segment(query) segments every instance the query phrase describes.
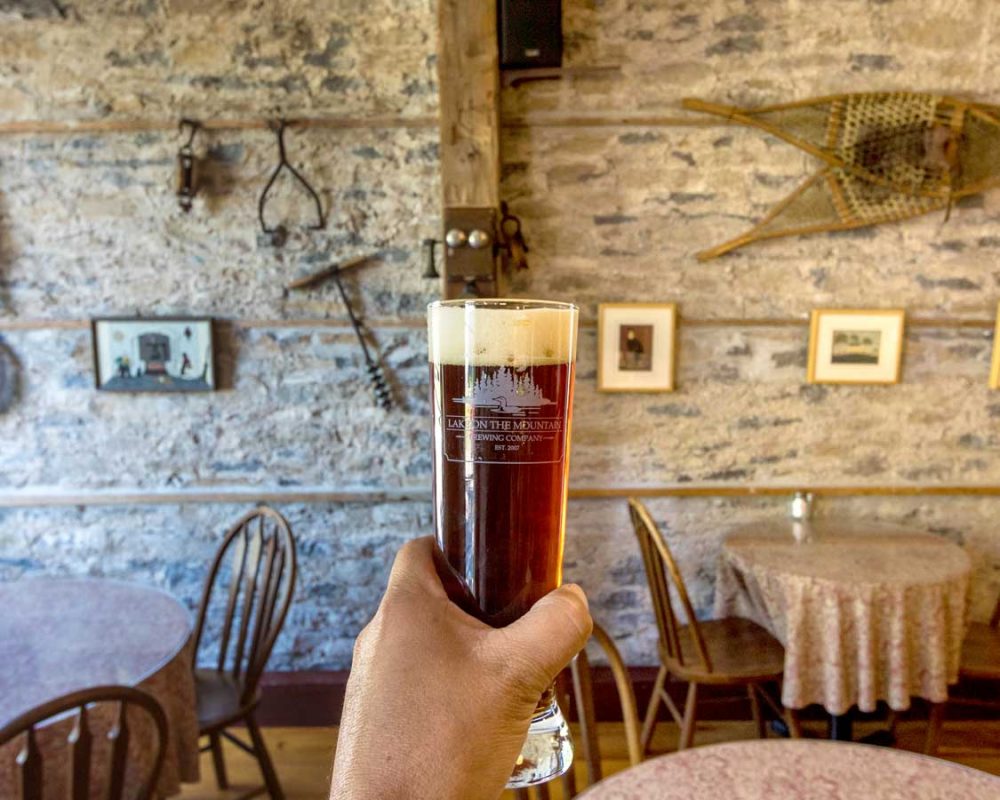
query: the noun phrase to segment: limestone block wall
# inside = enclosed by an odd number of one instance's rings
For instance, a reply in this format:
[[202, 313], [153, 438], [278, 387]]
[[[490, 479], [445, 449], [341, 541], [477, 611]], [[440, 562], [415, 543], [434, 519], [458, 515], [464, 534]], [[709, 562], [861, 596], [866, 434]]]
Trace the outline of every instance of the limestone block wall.
[[[239, 3], [174, 0], [77, 0], [60, 16], [45, 3], [0, 5], [0, 122], [341, 116], [370, 120], [359, 128], [289, 130], [289, 155], [319, 187], [330, 219], [323, 233], [297, 232], [280, 252], [258, 233], [255, 203], [277, 155], [273, 134], [261, 129], [206, 132], [195, 141], [206, 166], [204, 189], [187, 217], [177, 210], [172, 183], [178, 136], [171, 130], [0, 135], [0, 335], [23, 367], [18, 403], [0, 418], [0, 581], [44, 573], [106, 575], [162, 585], [192, 605], [221, 532], [249, 505], [232, 498], [265, 493], [287, 514], [299, 539], [301, 572], [297, 601], [272, 663], [277, 669], [339, 669], [349, 667], [352, 639], [376, 607], [393, 552], [404, 539], [431, 529], [424, 308], [437, 286], [421, 278], [420, 240], [439, 231], [433, 0]], [[693, 253], [741, 232], [816, 169], [812, 158], [761, 132], [704, 121], [678, 108], [683, 95], [749, 105], [848, 91], [903, 89], [948, 92], [991, 100], [1000, 49], [993, 2], [838, 0], [823, 6], [789, 0], [648, 3], [635, 0], [564, 0], [568, 77], [504, 90], [503, 195], [524, 222], [533, 268], [516, 279], [516, 294], [577, 301], [583, 315], [572, 468], [573, 487], [788, 485], [1000, 485], [1000, 396], [986, 387], [993, 333], [950, 323], [993, 319], [997, 303], [1000, 191], [970, 200], [952, 213], [864, 231], [774, 241], [704, 264]], [[87, 320], [94, 315], [208, 314], [218, 319], [222, 391], [206, 395], [128, 397], [94, 391]], [[655, 630], [623, 499], [571, 501], [566, 575], [588, 589], [596, 616], [619, 639], [631, 664], [653, 663]], [[890, 387], [819, 387], [805, 383], [808, 311], [815, 306], [899, 306], [926, 322], [907, 333], [902, 384]], [[681, 328], [676, 393], [609, 396], [596, 391], [596, 306], [602, 301], [670, 300], [699, 325]], [[977, 565], [972, 611], [986, 616], [1000, 586], [1000, 545], [993, 497], [874, 497], [826, 499], [817, 513], [893, 521], [940, 533], [968, 547]], [[700, 613], [710, 613], [718, 546], [729, 525], [785, 514], [785, 499], [706, 497], [649, 501], [681, 560]], [[375, 409], [361, 359], [334, 286], [289, 294], [286, 282], [331, 261], [370, 252], [381, 257], [349, 278], [348, 290], [369, 321], [394, 388], [395, 408]], [[303, 220], [306, 210], [286, 185], [274, 212]], [[102, 505], [107, 492], [142, 494], [146, 501]], [[626, 124], [639, 114], [676, 118], [676, 124]], [[74, 497], [74, 505], [44, 506], [42, 497]], [[329, 502], [327, 492], [353, 492], [355, 502]], [[212, 490], [232, 501], [200, 502]], [[768, 323], [795, 317], [801, 326]]]

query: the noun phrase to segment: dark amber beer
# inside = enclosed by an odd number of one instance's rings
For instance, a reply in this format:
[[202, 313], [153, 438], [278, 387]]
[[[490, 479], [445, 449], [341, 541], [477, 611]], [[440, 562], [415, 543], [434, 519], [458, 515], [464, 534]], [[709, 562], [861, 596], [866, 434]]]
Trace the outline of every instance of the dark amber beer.
[[[434, 460], [434, 511], [439, 570], [450, 597], [469, 613], [494, 626], [504, 626], [522, 616], [537, 600], [561, 584], [578, 311], [573, 305], [529, 300], [475, 300], [435, 303], [429, 307], [429, 328]], [[556, 754], [547, 765], [526, 753], [518, 766], [528, 764], [519, 778], [517, 768], [509, 786], [522, 786], [548, 779], [569, 767], [572, 755], [567, 734], [562, 754], [550, 738], [563, 736], [565, 723], [548, 695], [538, 712], [543, 724], [530, 730], [526, 750], [537, 733], [550, 739], [535, 749]]]

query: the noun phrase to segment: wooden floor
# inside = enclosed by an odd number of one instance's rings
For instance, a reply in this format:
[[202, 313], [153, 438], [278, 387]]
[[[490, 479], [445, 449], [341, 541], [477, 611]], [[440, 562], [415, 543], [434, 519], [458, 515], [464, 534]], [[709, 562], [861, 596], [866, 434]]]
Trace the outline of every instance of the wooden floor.
[[[271, 728], [263, 731], [288, 800], [326, 800], [337, 732], [336, 728]], [[1000, 775], [1000, 722], [955, 722], [947, 724], [940, 756]], [[202, 780], [200, 784], [186, 786], [181, 797], [185, 800], [231, 800], [247, 797], [260, 782], [255, 762], [227, 742], [226, 759], [232, 788], [224, 792], [216, 789], [209, 755], [204, 753], [201, 765]], [[601, 723], [600, 742], [606, 776], [629, 766], [620, 723]], [[698, 726], [696, 745], [727, 741], [753, 737], [752, 724], [737, 722], [707, 722]], [[899, 747], [919, 751], [925, 727], [916, 722], [904, 722], [899, 725]], [[654, 754], [674, 750], [677, 736], [676, 726], [664, 724], [658, 727], [653, 746]], [[856, 735], [860, 736], [877, 729], [877, 725], [857, 724]], [[825, 734], [821, 729], [807, 727], [806, 735], [819, 737]], [[553, 800], [562, 800], [557, 786], [552, 793]], [[578, 772], [579, 786], [585, 786], [584, 773]], [[504, 800], [514, 795], [506, 792]]]

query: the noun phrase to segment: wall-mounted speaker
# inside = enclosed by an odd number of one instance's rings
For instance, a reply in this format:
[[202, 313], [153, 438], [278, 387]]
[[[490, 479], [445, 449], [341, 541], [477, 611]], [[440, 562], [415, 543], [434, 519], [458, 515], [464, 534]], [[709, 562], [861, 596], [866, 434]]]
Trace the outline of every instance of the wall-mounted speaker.
[[562, 62], [562, 33], [561, 0], [499, 0], [498, 19], [501, 69], [517, 69], [539, 67], [560, 67]]

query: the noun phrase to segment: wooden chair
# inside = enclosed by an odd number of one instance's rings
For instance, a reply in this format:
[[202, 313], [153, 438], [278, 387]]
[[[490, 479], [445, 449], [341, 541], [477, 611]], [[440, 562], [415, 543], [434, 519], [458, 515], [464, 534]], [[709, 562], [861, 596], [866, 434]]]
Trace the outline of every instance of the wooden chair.
[[[592, 685], [592, 673], [587, 653], [585, 648], [572, 661], [569, 669], [573, 700], [577, 713], [580, 735], [574, 741], [575, 761], [585, 763], [588, 788], [603, 778]], [[631, 767], [642, 761], [642, 750], [640, 744], [638, 712], [633, 689], [624, 663], [618, 650], [610, 636], [599, 625], [595, 624], [590, 642], [598, 645], [605, 653], [614, 678], [622, 710], [627, 749]], [[519, 800], [548, 800], [550, 793], [547, 785], [543, 784], [531, 790], [520, 790], [516, 793]], [[575, 797], [578, 792], [574, 770], [570, 770], [561, 779], [564, 799]], [[569, 705], [568, 692], [561, 692], [560, 703], [565, 712]]]
[[[681, 729], [678, 749], [682, 750], [692, 745], [696, 721], [698, 689], [702, 685], [745, 686], [759, 737], [766, 738], [766, 724], [761, 707], [761, 699], [780, 717], [785, 717], [791, 735], [796, 738], [800, 735], [797, 715], [791, 710], [783, 711], [764, 688], [768, 683], [780, 683], [784, 661], [784, 648], [768, 631], [750, 620], [736, 617], [700, 622], [696, 617], [680, 571], [662, 535], [644, 505], [634, 497], [629, 500], [630, 514], [643, 557], [659, 634], [659, 654], [661, 663], [645, 718], [641, 735], [642, 752], [648, 751], [661, 701]], [[684, 713], [680, 712], [664, 686], [669, 675], [688, 684]], [[686, 623], [680, 625], [668, 580], [676, 592]]]
[[[151, 800], [154, 796], [164, 758], [167, 736], [166, 717], [158, 702], [150, 695], [140, 690], [124, 686], [101, 686], [74, 692], [46, 703], [21, 715], [0, 730], [0, 747], [19, 737], [24, 736], [23, 746], [17, 758], [18, 778], [17, 795], [6, 800], [39, 800], [53, 795], [45, 787], [52, 782], [66, 786], [65, 800], [87, 800], [91, 795], [92, 754], [94, 749], [94, 738], [88, 709], [98, 704], [118, 704], [114, 725], [106, 737], [110, 742], [110, 773], [102, 800], [126, 800], [126, 771], [131, 730], [129, 711], [134, 709], [148, 717], [156, 732], [157, 740], [152, 762], [147, 774], [136, 787], [129, 787], [128, 800]], [[38, 727], [74, 710], [75, 720], [65, 743], [70, 748], [68, 774], [46, 780], [45, 761], [38, 746]]]
[[[959, 680], [990, 681], [1000, 682], [1000, 599], [999, 597], [989, 624], [975, 622], [971, 623], [963, 642], [959, 674]], [[1000, 710], [1000, 702], [976, 698], [952, 697], [945, 703], [932, 704], [927, 736], [925, 740], [924, 750], [926, 754], [933, 755], [937, 752], [945, 717], [946, 710], [949, 705], [965, 705]]]
[[[217, 783], [220, 789], [228, 788], [222, 745], [223, 737], [258, 760], [267, 792], [273, 800], [282, 800], [283, 793], [254, 715], [260, 698], [259, 681], [289, 609], [293, 594], [296, 575], [296, 557], [294, 540], [288, 522], [275, 510], [262, 506], [244, 515], [228, 532], [219, 548], [207, 578], [199, 610], [195, 638], [194, 665], [200, 734], [208, 737], [209, 743], [203, 750], [211, 750]], [[215, 616], [211, 615], [213, 594], [218, 587], [224, 601], [214, 668], [197, 669], [198, 653]], [[251, 740], [248, 745], [226, 729], [240, 722], [245, 724]]]

